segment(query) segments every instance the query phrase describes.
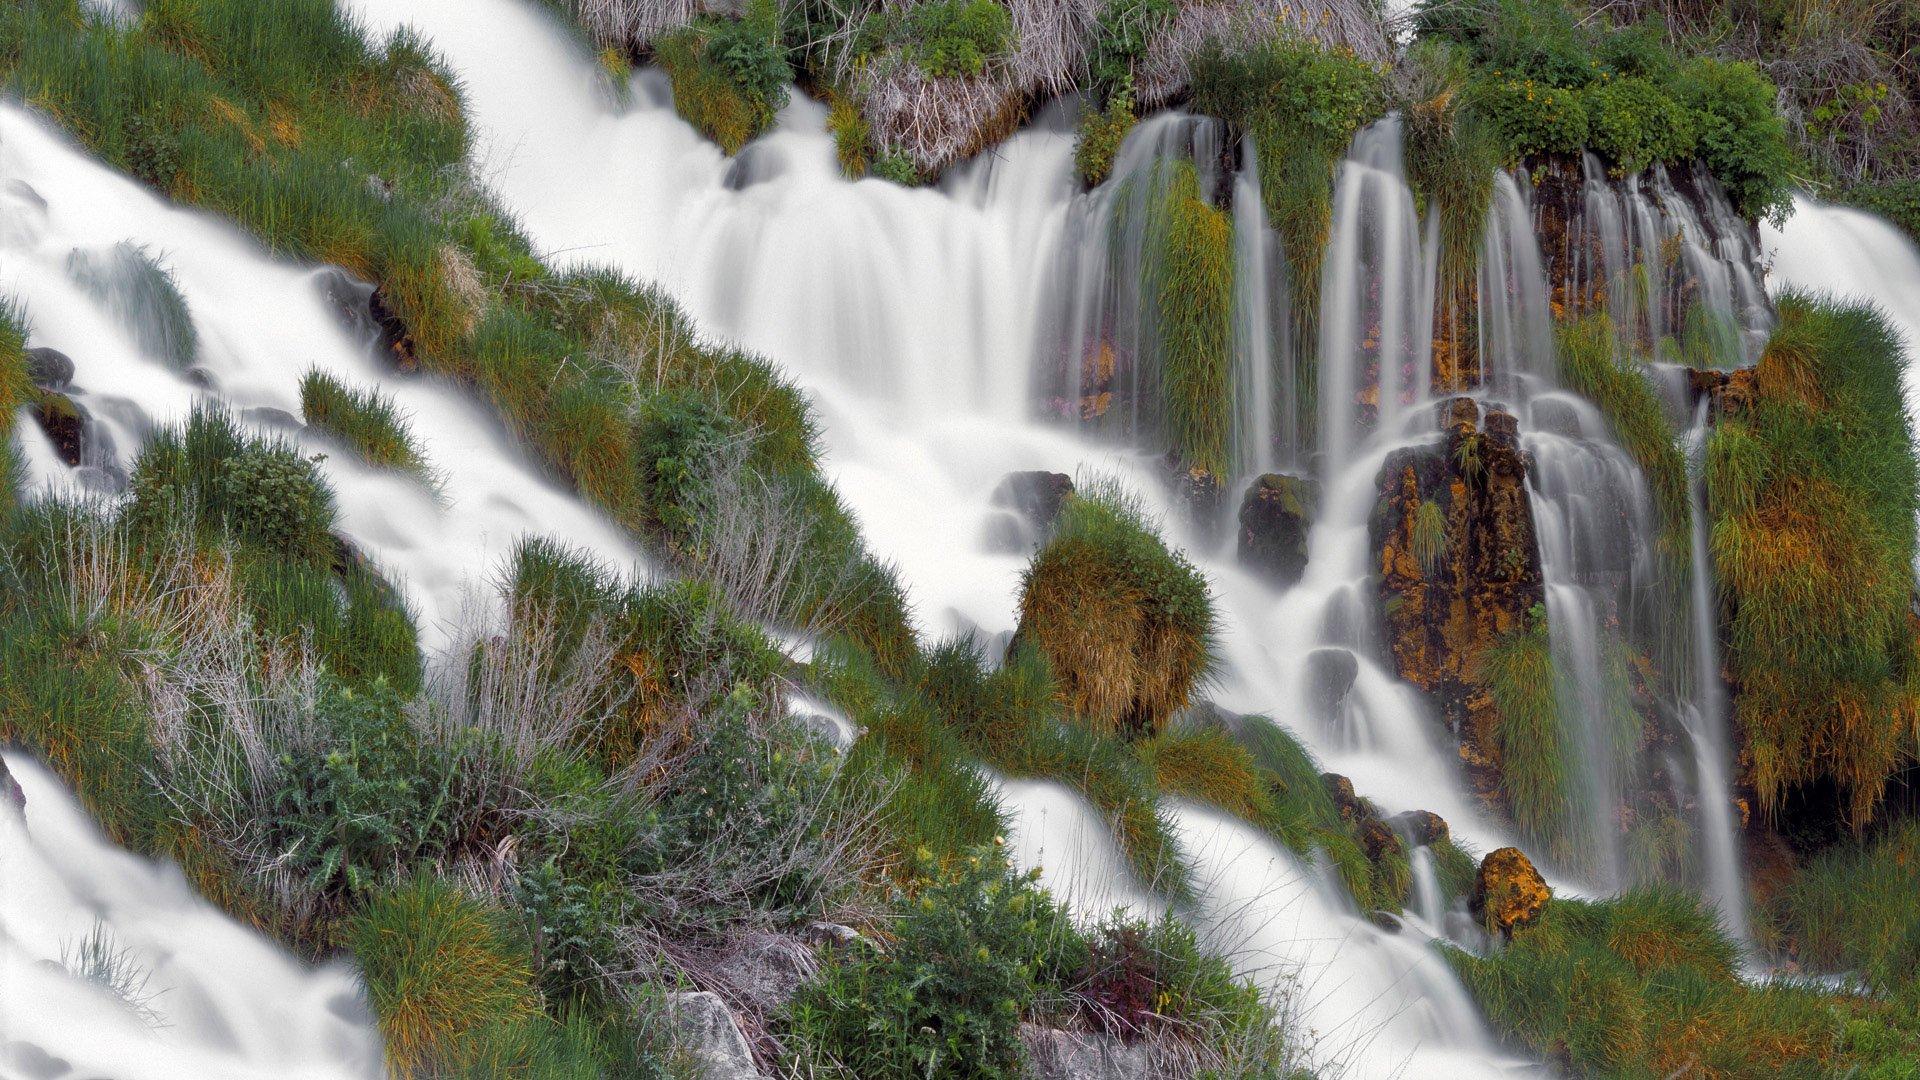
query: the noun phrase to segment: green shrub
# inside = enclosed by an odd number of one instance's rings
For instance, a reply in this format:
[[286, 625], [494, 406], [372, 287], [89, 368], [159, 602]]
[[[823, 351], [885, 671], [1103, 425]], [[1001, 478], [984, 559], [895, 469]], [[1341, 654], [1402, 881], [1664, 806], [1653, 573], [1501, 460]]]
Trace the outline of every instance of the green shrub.
[[1187, 702], [1193, 689], [1211, 671], [1215, 616], [1206, 580], [1183, 555], [1166, 549], [1131, 497], [1110, 483], [1088, 486], [1065, 502], [1052, 537], [1024, 573], [1018, 637], [1043, 653], [1059, 682], [1061, 695], [1069, 710], [1096, 730], [1132, 738], [1151, 733]]
[[[1088, 62], [1089, 73], [1095, 90], [1104, 97], [1106, 110], [1112, 112], [1114, 96], [1124, 90], [1130, 93], [1135, 65], [1145, 58], [1153, 36], [1166, 26], [1179, 11], [1175, 0], [1107, 0], [1101, 9]], [[1089, 175], [1083, 165], [1082, 174]]]
[[672, 538], [690, 540], [704, 494], [704, 486], [712, 482], [711, 470], [730, 439], [738, 437], [732, 421], [708, 399], [689, 392], [670, 391], [652, 396], [643, 403], [636, 425], [636, 449], [653, 517]]
[[1133, 130], [1138, 120], [1133, 104], [1131, 86], [1129, 82], [1121, 85], [1109, 98], [1104, 109], [1087, 108], [1082, 114], [1075, 142], [1075, 166], [1083, 181], [1091, 186], [1098, 186], [1111, 176], [1116, 156], [1127, 135]]
[[1794, 161], [1785, 126], [1776, 106], [1778, 90], [1764, 74], [1750, 64], [1702, 58], [1689, 62], [1681, 77], [1681, 99], [1692, 115], [1697, 155], [1723, 186], [1737, 211], [1750, 218], [1768, 217], [1778, 223], [1791, 208]]
[[1012, 15], [1001, 0], [926, 0], [908, 9], [895, 39], [909, 60], [930, 76], [976, 76], [984, 73], [988, 62], [1009, 52], [1013, 42]]
[[137, 527], [152, 529], [177, 520], [224, 528], [240, 541], [298, 560], [325, 566], [336, 552], [332, 533], [334, 498], [314, 464], [280, 441], [245, 436], [227, 413], [216, 408], [196, 407], [183, 429], [163, 431], [154, 437], [135, 462], [130, 484], [133, 499], [129, 512]]
[[1840, 201], [1886, 217], [1905, 230], [1910, 237], [1920, 240], [1920, 178], [1854, 186], [1839, 193], [1838, 197]]
[[1087, 944], [1047, 893], [1033, 885], [1038, 873], [1018, 875], [1008, 869], [1000, 852], [990, 847], [944, 863], [924, 857], [895, 899], [899, 914], [884, 952], [863, 942], [827, 963], [816, 980], [803, 986], [786, 1009], [783, 1035], [797, 1068], [837, 1065], [852, 1077], [907, 1076], [937, 1078], [1014, 1078], [1024, 1075], [1025, 1053], [1017, 1029], [1041, 985], [1056, 984], [1088, 962]]
[[1590, 136], [1590, 123], [1586, 101], [1578, 91], [1537, 83], [1530, 80], [1495, 76], [1476, 80], [1470, 90], [1472, 106], [1501, 138], [1511, 162], [1538, 154], [1573, 154], [1585, 148]]
[[1692, 157], [1696, 142], [1692, 115], [1659, 85], [1645, 78], [1606, 79], [1589, 87], [1585, 94], [1589, 125], [1589, 141], [1593, 149], [1610, 159], [1621, 174], [1642, 172], [1656, 162], [1676, 162]]
[[430, 476], [429, 467], [407, 427], [406, 420], [389, 397], [374, 390], [354, 390], [318, 369], [309, 371], [300, 384], [302, 414], [307, 423], [346, 445], [369, 464]]
[[270, 795], [272, 835], [289, 871], [304, 878], [311, 888], [360, 894], [433, 851], [445, 824], [440, 814], [448, 794], [446, 777], [414, 738], [404, 716], [404, 700], [383, 685], [359, 693], [331, 681], [324, 682], [315, 705], [322, 740], [286, 753], [279, 763], [283, 786]]

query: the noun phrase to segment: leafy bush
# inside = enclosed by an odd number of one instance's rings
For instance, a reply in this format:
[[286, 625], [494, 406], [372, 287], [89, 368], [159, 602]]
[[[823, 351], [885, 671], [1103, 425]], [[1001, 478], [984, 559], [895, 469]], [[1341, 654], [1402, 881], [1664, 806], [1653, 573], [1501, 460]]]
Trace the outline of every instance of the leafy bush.
[[137, 459], [131, 479], [132, 503], [130, 514], [137, 527], [154, 528], [181, 521], [228, 529], [235, 538], [261, 548], [321, 566], [330, 561], [336, 548], [331, 534], [334, 514], [334, 497], [314, 465], [280, 441], [255, 438], [242, 433], [228, 414], [216, 408], [195, 408], [183, 430], [167, 430], [156, 435]]
[[1661, 87], [1646, 78], [1606, 79], [1590, 87], [1586, 95], [1591, 147], [1612, 160], [1620, 173], [1631, 174], [1641, 172], [1656, 162], [1677, 162], [1691, 157], [1696, 143], [1692, 115]]
[[1098, 186], [1110, 177], [1119, 149], [1138, 121], [1134, 108], [1130, 82], [1122, 84], [1109, 98], [1103, 109], [1088, 108], [1081, 117], [1074, 150], [1076, 170], [1089, 186]]
[[803, 986], [788, 1007], [783, 1031], [797, 1067], [837, 1065], [852, 1077], [911, 1076], [950, 1080], [1011, 1080], [1024, 1075], [1025, 1052], [1017, 1027], [1041, 986], [1055, 984], [1090, 961], [1086, 943], [1050, 896], [1034, 884], [1038, 873], [1014, 874], [998, 850], [988, 847], [942, 863], [925, 852], [895, 899], [899, 916], [884, 952], [863, 942], [828, 963], [815, 981]]
[[1791, 207], [1794, 160], [1787, 138], [1786, 128], [1776, 105], [1777, 92], [1773, 83], [1751, 64], [1702, 58], [1689, 62], [1681, 77], [1682, 100], [1690, 113], [1695, 133], [1697, 155], [1724, 187], [1734, 206], [1749, 216], [1781, 220]]
[[970, 76], [982, 74], [988, 62], [1006, 53], [1013, 43], [1012, 15], [1001, 0], [926, 0], [909, 9], [901, 25], [899, 39], [908, 58], [923, 71], [932, 76]]
[[431, 852], [445, 823], [440, 814], [447, 796], [446, 781], [407, 725], [402, 698], [382, 685], [359, 693], [328, 679], [315, 703], [321, 740], [284, 753], [279, 768], [284, 786], [270, 795], [272, 836], [290, 871], [305, 878], [311, 888], [360, 893]]
[[1524, 79], [1495, 77], [1475, 81], [1470, 92], [1473, 107], [1502, 139], [1510, 159], [1520, 159], [1531, 155], [1578, 153], [1588, 142], [1591, 127], [1586, 103], [1579, 91], [1554, 87]]
[[1101, 9], [1088, 62], [1089, 72], [1095, 90], [1106, 98], [1105, 108], [1112, 111], [1114, 96], [1124, 89], [1130, 91], [1135, 66], [1146, 56], [1152, 37], [1179, 13], [1176, 0], [1107, 0]]
[[636, 425], [637, 455], [654, 517], [671, 538], [688, 539], [693, 528], [711, 464], [718, 459], [729, 439], [737, 436], [734, 423], [705, 397], [686, 392], [670, 391], [652, 396], [643, 403]]

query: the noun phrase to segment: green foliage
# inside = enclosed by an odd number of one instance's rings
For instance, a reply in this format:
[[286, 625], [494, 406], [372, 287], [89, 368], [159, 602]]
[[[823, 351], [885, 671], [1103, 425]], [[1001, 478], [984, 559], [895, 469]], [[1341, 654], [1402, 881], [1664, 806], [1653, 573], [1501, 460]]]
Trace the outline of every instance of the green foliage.
[[703, 19], [655, 40], [654, 56], [672, 83], [675, 106], [680, 115], [729, 154], [737, 154], [748, 142], [770, 126], [787, 100], [785, 85], [792, 77], [781, 36], [777, 8], [770, 0], [755, 0], [742, 20]]
[[1088, 108], [1082, 113], [1075, 143], [1075, 165], [1080, 176], [1089, 186], [1098, 186], [1111, 176], [1116, 156], [1126, 137], [1138, 122], [1129, 81], [1121, 84], [1109, 97], [1105, 107], [1100, 109]]
[[1920, 989], [1914, 974], [1920, 967], [1920, 910], [1912, 900], [1920, 886], [1920, 824], [1907, 820], [1871, 841], [1857, 840], [1820, 853], [1800, 868], [1772, 902], [1776, 917], [1802, 966], [1817, 972], [1855, 974], [1874, 992], [1911, 999]]
[[737, 435], [732, 420], [704, 397], [685, 392], [668, 391], [645, 400], [636, 425], [636, 457], [640, 463], [653, 517], [670, 536], [688, 540], [697, 520], [700, 501], [712, 479], [711, 468], [729, 440]]
[[[1178, 13], [1177, 0], [1106, 0], [1100, 11], [1088, 63], [1093, 86], [1105, 99], [1106, 112], [1113, 112], [1114, 96], [1123, 91], [1130, 94], [1135, 66], [1145, 58], [1153, 36], [1168, 24]], [[1083, 165], [1082, 173], [1092, 184], [1097, 182]]]
[[1570, 154], [1588, 146], [1606, 157], [1619, 173], [1636, 173], [1656, 163], [1681, 164], [1697, 156], [1720, 179], [1738, 211], [1750, 218], [1782, 215], [1790, 205], [1793, 158], [1772, 83], [1753, 65], [1704, 57], [1683, 60], [1655, 20], [1617, 27], [1587, 15], [1583, 4], [1560, 0], [1427, 0], [1417, 19], [1422, 38], [1452, 43], [1465, 51], [1474, 72], [1469, 90], [1470, 105], [1499, 136], [1510, 161], [1540, 154]]
[[279, 763], [284, 786], [270, 795], [275, 850], [283, 851], [285, 866], [315, 889], [361, 893], [432, 851], [445, 825], [442, 813], [448, 793], [444, 774], [436, 781], [437, 763], [416, 742], [403, 714], [404, 700], [384, 685], [359, 693], [330, 680], [323, 684], [315, 706], [323, 736], [318, 742], [287, 753]]
[[909, 155], [896, 150], [885, 150], [873, 161], [872, 174], [881, 179], [906, 187], [918, 186], [926, 179], [922, 174], [919, 167]]
[[1579, 820], [1570, 771], [1580, 759], [1560, 711], [1558, 687], [1546, 620], [1540, 618], [1527, 627], [1513, 630], [1495, 640], [1480, 657], [1480, 674], [1500, 715], [1495, 740], [1500, 752], [1500, 781], [1503, 798], [1517, 825], [1529, 836], [1551, 845], [1558, 858], [1572, 857], [1579, 849], [1580, 837], [1573, 834]]
[[[1313, 372], [1319, 322], [1321, 263], [1330, 232], [1335, 169], [1361, 127], [1381, 114], [1386, 104], [1382, 71], [1350, 53], [1325, 50], [1310, 41], [1283, 36], [1246, 51], [1202, 53], [1190, 65], [1194, 109], [1226, 121], [1251, 135], [1259, 158], [1262, 198], [1270, 224], [1278, 231], [1292, 284], [1293, 344], [1302, 372]], [[1297, 410], [1302, 432], [1311, 432], [1318, 409], [1311, 384], [1299, 388]]]
[[1668, 891], [1639, 891], [1603, 901], [1552, 900], [1536, 923], [1517, 930], [1506, 948], [1483, 958], [1450, 949], [1445, 952], [1497, 1031], [1575, 1074], [1654, 1078], [1688, 1072], [1710, 1076], [1903, 1075], [1890, 1069], [1914, 1053], [1912, 1021], [1868, 1002], [1833, 996], [1783, 979], [1750, 985], [1737, 975], [1738, 950], [1699, 900]]
[[1692, 156], [1696, 143], [1692, 115], [1661, 86], [1645, 77], [1606, 79], [1590, 88], [1585, 95], [1589, 120], [1589, 142], [1594, 149], [1611, 160], [1620, 172], [1628, 174], [1641, 172], [1655, 162], [1682, 161]]
[[1012, 48], [1014, 32], [1010, 10], [999, 0], [924, 0], [897, 17], [884, 13], [868, 17], [883, 22], [867, 31], [901, 47], [906, 57], [928, 75], [939, 77], [976, 76], [984, 73], [989, 62], [1006, 54]]
[[155, 436], [135, 462], [130, 485], [132, 494], [131, 519], [138, 528], [156, 529], [181, 521], [226, 528], [235, 538], [259, 548], [318, 565], [325, 565], [335, 554], [332, 532], [334, 497], [314, 465], [280, 441], [247, 437], [224, 410], [197, 407], [182, 430], [166, 430]]
[[1087, 946], [1058, 904], [1034, 884], [1038, 873], [1019, 875], [1008, 869], [999, 851], [989, 847], [942, 863], [926, 852], [895, 899], [900, 914], [885, 952], [864, 943], [830, 961], [787, 1007], [783, 1031], [796, 1067], [814, 1066], [856, 1077], [1013, 1078], [1024, 1075], [1025, 1054], [1017, 1026], [1040, 985], [1053, 984], [1088, 961]]
[[355, 390], [316, 368], [303, 377], [300, 388], [302, 414], [306, 422], [350, 448], [367, 463], [430, 477], [432, 473], [406, 425], [406, 420], [390, 398], [374, 390]]
[[1414, 43], [1400, 67], [1400, 105], [1405, 123], [1408, 180], [1417, 197], [1439, 214], [1441, 233], [1440, 280], [1457, 301], [1472, 295], [1485, 220], [1492, 200], [1494, 175], [1501, 163], [1503, 145], [1482, 114], [1469, 105], [1470, 68], [1463, 50], [1444, 40], [1431, 38]]
[[1436, 501], [1430, 499], [1421, 501], [1415, 513], [1410, 539], [1412, 553], [1421, 566], [1424, 573], [1431, 576], [1438, 566], [1447, 544], [1446, 521], [1445, 511]]
[[1231, 218], [1203, 199], [1194, 165], [1182, 161], [1166, 171], [1164, 191], [1149, 223], [1152, 252], [1148, 271], [1155, 301], [1165, 433], [1180, 467], [1220, 478], [1230, 475], [1232, 387], [1231, 378], [1234, 256]]
[[871, 125], [853, 101], [843, 95], [835, 93], [831, 95], [827, 126], [834, 139], [836, 154], [843, 174], [851, 179], [860, 179], [873, 169]]
[[1913, 433], [1902, 395], [1906, 359], [1897, 335], [1883, 315], [1869, 308], [1790, 293], [1779, 297], [1780, 322], [1752, 379], [1752, 398], [1719, 425], [1709, 442], [1707, 474], [1713, 518], [1711, 548], [1722, 597], [1731, 612], [1728, 666], [1737, 686], [1736, 713], [1747, 740], [1761, 808], [1772, 811], [1788, 787], [1828, 776], [1842, 788], [1842, 815], [1858, 826], [1871, 818], [1893, 770], [1910, 757], [1919, 660], [1909, 614], [1915, 546], [1913, 518], [1920, 505]]
[[34, 391], [28, 372], [25, 341], [28, 330], [28, 321], [23, 307], [8, 297], [0, 296], [0, 526], [4, 525], [17, 500], [17, 485], [11, 435], [19, 412], [29, 401]]
[[1905, 230], [1908, 235], [1920, 242], [1920, 178], [1852, 186], [1838, 194], [1840, 201], [1886, 217]]

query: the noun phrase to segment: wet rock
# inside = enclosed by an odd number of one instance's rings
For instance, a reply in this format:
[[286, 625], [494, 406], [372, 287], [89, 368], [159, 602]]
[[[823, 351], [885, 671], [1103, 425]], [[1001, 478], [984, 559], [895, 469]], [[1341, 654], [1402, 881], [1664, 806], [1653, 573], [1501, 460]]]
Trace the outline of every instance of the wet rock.
[[1367, 814], [1357, 825], [1356, 831], [1362, 850], [1370, 861], [1377, 864], [1388, 858], [1402, 855], [1405, 849], [1399, 837], [1388, 825], [1372, 812], [1369, 805]]
[[1389, 823], [1400, 835], [1404, 836], [1415, 846], [1430, 846], [1447, 841], [1450, 837], [1450, 830], [1446, 821], [1436, 813], [1424, 810], [1411, 810], [1394, 816]]
[[77, 371], [73, 360], [65, 354], [51, 348], [37, 347], [25, 351], [27, 373], [31, 382], [42, 389], [53, 391], [63, 391], [69, 387]]
[[0, 758], [0, 804], [9, 805], [24, 810], [26, 802], [23, 790], [12, 776], [4, 760]]
[[368, 296], [367, 309], [379, 333], [382, 346], [399, 370], [410, 371], [417, 367], [414, 341], [407, 326], [390, 304], [383, 288], [375, 288]]
[[1151, 1048], [1143, 1044], [1128, 1044], [1115, 1037], [1101, 1033], [1074, 1032], [1022, 1023], [1019, 1033], [1028, 1050], [1030, 1070], [1040, 1080], [1150, 1080], [1165, 1074], [1156, 1067]]
[[1178, 499], [1187, 509], [1192, 519], [1204, 529], [1210, 530], [1218, 525], [1223, 507], [1223, 491], [1219, 479], [1205, 468], [1193, 467], [1177, 472], [1175, 479], [1175, 488]]
[[1315, 720], [1330, 727], [1338, 727], [1344, 718], [1345, 704], [1357, 676], [1358, 662], [1352, 651], [1342, 648], [1332, 647], [1312, 650], [1306, 658], [1306, 676], [1310, 708]]
[[241, 410], [240, 417], [247, 422], [263, 426], [297, 431], [305, 426], [304, 421], [299, 417], [285, 410], [269, 406], [253, 406]]
[[1488, 932], [1510, 936], [1514, 930], [1535, 920], [1552, 895], [1544, 879], [1523, 852], [1513, 846], [1495, 850], [1484, 857], [1477, 871], [1469, 908]]
[[89, 424], [89, 417], [85, 408], [66, 395], [53, 392], [41, 392], [35, 396], [31, 414], [36, 423], [54, 446], [55, 451], [68, 466], [78, 467], [85, 461], [86, 435]]
[[1571, 402], [1548, 396], [1535, 398], [1529, 405], [1531, 426], [1536, 431], [1557, 435], [1567, 438], [1579, 438], [1584, 434], [1579, 409]]
[[702, 1069], [703, 1075], [711, 1080], [766, 1080], [755, 1065], [749, 1045], [726, 1005], [716, 993], [702, 991], [667, 994], [666, 1015], [673, 1028], [675, 1045], [683, 1047]]
[[1075, 489], [1072, 479], [1065, 474], [1045, 471], [1020, 471], [1007, 474], [996, 488], [991, 498], [991, 504], [1014, 511], [1037, 532], [1048, 530]]
[[1289, 587], [1300, 579], [1307, 564], [1307, 539], [1318, 504], [1318, 485], [1313, 481], [1285, 474], [1265, 474], [1251, 484], [1243, 498], [1239, 512], [1238, 560], [1280, 588]]
[[1343, 775], [1332, 773], [1322, 773], [1322, 779], [1342, 819], [1351, 822], [1361, 814], [1361, 802], [1351, 780]]
[[1402, 449], [1389, 455], [1378, 477], [1379, 497], [1369, 528], [1376, 568], [1380, 617], [1396, 674], [1428, 695], [1457, 741], [1466, 772], [1483, 798], [1497, 805], [1500, 789], [1499, 715], [1481, 675], [1481, 656], [1501, 636], [1528, 626], [1536, 611], [1544, 611], [1545, 591], [1527, 481], [1531, 463], [1521, 445], [1513, 416], [1493, 409], [1482, 418], [1475, 401], [1462, 397], [1443, 404], [1446, 434], [1440, 446]]
[[1749, 368], [1734, 370], [1700, 369], [1690, 368], [1686, 370], [1689, 407], [1696, 407], [1703, 398], [1709, 402], [1711, 412], [1716, 416], [1741, 413], [1752, 403], [1756, 390], [1757, 368]]

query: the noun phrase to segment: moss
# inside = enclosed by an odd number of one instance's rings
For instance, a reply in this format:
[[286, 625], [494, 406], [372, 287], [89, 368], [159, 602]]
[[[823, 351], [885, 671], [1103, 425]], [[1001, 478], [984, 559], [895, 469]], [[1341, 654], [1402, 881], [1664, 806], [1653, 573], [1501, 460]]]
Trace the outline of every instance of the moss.
[[1901, 395], [1906, 362], [1896, 333], [1874, 310], [1788, 293], [1779, 299], [1780, 322], [1754, 374], [1752, 402], [1725, 418], [1709, 442], [1707, 475], [1713, 516], [1711, 551], [1730, 619], [1728, 665], [1737, 689], [1734, 714], [1746, 746], [1743, 762], [1765, 810], [1773, 811], [1789, 788], [1825, 777], [1835, 780], [1844, 795], [1840, 815], [1857, 826], [1872, 818], [1891, 772], [1908, 758], [1916, 705], [1915, 631], [1910, 621], [1917, 470], [1911, 428]]
[[1068, 498], [1055, 525], [1055, 533], [1024, 574], [1018, 636], [1045, 655], [1060, 683], [1062, 699], [1072, 714], [1098, 731], [1136, 737], [1158, 730], [1211, 670], [1215, 617], [1206, 581], [1184, 556], [1166, 549], [1132, 499], [1112, 484], [1095, 484]]
[[1151, 225], [1154, 251], [1149, 265], [1157, 322], [1165, 436], [1180, 467], [1219, 479], [1230, 475], [1232, 322], [1234, 261], [1231, 219], [1203, 199], [1194, 166], [1183, 161], [1170, 169], [1164, 193]]

